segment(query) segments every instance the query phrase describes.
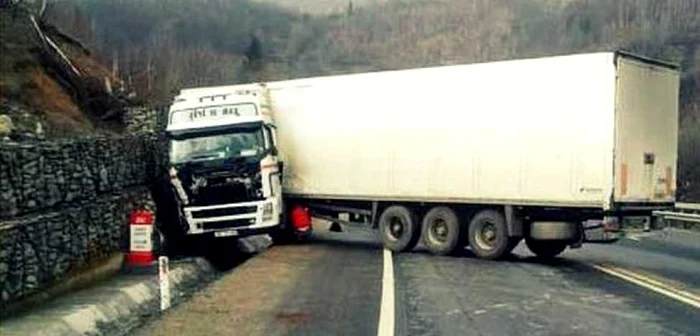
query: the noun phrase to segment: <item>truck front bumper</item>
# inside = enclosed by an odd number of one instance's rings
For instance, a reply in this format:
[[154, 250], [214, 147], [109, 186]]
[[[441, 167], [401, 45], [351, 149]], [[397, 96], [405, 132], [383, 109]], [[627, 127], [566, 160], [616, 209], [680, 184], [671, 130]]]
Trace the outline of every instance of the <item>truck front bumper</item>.
[[275, 215], [273, 204], [271, 200], [195, 207], [184, 207], [184, 213], [188, 228], [187, 233], [191, 235], [213, 233], [216, 235], [231, 236], [244, 236], [262, 233], [278, 226], [279, 226], [279, 216]]

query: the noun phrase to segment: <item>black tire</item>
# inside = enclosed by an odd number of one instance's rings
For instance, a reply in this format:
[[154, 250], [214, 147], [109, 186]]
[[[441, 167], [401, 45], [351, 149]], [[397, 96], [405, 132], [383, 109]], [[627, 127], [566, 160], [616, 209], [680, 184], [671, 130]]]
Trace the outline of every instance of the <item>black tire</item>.
[[293, 227], [290, 221], [288, 212], [286, 210], [290, 208], [287, 204], [284, 204], [282, 214], [280, 217], [280, 225], [274, 230], [270, 234], [274, 245], [289, 245], [301, 243], [308, 239], [311, 234], [312, 229], [306, 232], [297, 232]]
[[479, 257], [485, 259], [493, 260], [502, 258], [510, 252], [514, 246], [512, 241], [518, 238], [512, 238], [508, 237], [508, 231], [504, 216], [499, 212], [492, 210], [482, 210], [473, 217], [470, 222], [468, 232], [468, 238], [469, 244], [473, 252]]
[[[195, 245], [191, 242], [193, 236], [189, 236], [185, 233], [183, 226], [179, 225], [164, 226], [166, 225], [161, 226], [162, 230], [161, 232], [164, 241], [163, 243], [162, 250], [166, 255], [171, 257], [192, 255], [192, 254], [196, 253]], [[170, 223], [179, 223], [180, 218], [175, 217], [170, 219]]]
[[395, 252], [404, 252], [413, 249], [416, 245], [420, 237], [420, 231], [417, 219], [415, 213], [405, 206], [390, 206], [383, 211], [379, 219], [379, 226], [381, 239], [384, 247]]
[[448, 255], [453, 253], [460, 245], [460, 239], [461, 229], [458, 217], [453, 210], [448, 207], [435, 207], [428, 211], [424, 216], [421, 224], [423, 241], [427, 249], [432, 253], [436, 255]]
[[286, 245], [293, 244], [299, 241], [299, 237], [291, 230], [284, 228], [280, 227], [272, 232], [270, 234], [274, 245]]
[[292, 227], [287, 210], [292, 207], [283, 201], [281, 212], [279, 219], [279, 226], [269, 233], [272, 239], [273, 245], [286, 245], [295, 243], [298, 239]]
[[551, 259], [562, 253], [566, 248], [568, 244], [566, 241], [548, 240], [537, 240], [529, 238], [525, 238], [526, 244], [529, 250], [533, 253], [539, 258], [544, 259]]

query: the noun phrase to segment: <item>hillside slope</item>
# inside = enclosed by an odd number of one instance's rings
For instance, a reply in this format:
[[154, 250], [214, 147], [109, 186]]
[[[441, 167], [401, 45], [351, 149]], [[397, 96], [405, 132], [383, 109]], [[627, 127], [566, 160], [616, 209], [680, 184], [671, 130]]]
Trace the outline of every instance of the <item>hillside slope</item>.
[[[92, 133], [107, 129], [115, 130], [114, 123], [101, 120], [105, 111], [115, 106], [105, 87], [117, 88], [121, 82], [116, 78], [80, 44], [50, 25], [43, 23], [39, 20], [32, 21], [33, 13], [26, 8], [19, 7], [0, 8], [0, 90], [0, 114], [10, 118], [13, 130], [12, 136], [21, 136], [38, 132], [51, 136], [60, 136]], [[75, 69], [80, 75], [76, 78], [71, 78], [64, 73], [64, 67]], [[55, 47], [42, 38], [42, 35], [53, 43]]]

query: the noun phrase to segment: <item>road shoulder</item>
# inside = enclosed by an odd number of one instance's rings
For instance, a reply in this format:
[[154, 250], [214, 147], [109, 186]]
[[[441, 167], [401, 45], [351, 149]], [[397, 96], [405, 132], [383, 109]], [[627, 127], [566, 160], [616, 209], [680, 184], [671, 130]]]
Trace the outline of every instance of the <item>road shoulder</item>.
[[[160, 294], [157, 273], [152, 274], [132, 275], [122, 275], [107, 281], [101, 285], [83, 290], [57, 299], [49, 303], [44, 307], [25, 315], [3, 321], [0, 327], [0, 332], [3, 336], [18, 335], [53, 335], [62, 336], [85, 335], [114, 335], [127, 334], [146, 320], [160, 314]], [[171, 296], [173, 305], [180, 303], [190, 294], [217, 277], [218, 273], [206, 260], [199, 258], [191, 258], [171, 262], [170, 277]]]

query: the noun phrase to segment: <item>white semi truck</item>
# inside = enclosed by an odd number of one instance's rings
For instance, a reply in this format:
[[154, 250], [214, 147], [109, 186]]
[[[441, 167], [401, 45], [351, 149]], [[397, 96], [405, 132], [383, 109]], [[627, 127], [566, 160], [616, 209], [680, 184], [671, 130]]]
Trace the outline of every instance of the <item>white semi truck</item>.
[[[627, 216], [650, 216], [652, 211], [671, 207], [675, 199], [678, 121], [679, 69], [674, 65], [622, 52], [605, 52], [497, 62], [322, 77], [255, 84], [183, 89], [170, 110], [168, 133], [172, 135], [173, 175], [190, 233], [217, 232], [239, 235], [249, 229], [279, 226], [284, 209], [301, 206], [313, 216], [344, 225], [366, 225], [377, 228], [385, 248], [400, 252], [413, 249], [421, 237], [426, 247], [435, 254], [447, 254], [468, 245], [479, 258], [500, 259], [523, 239], [534, 254], [547, 258], [561, 253], [567, 246], [579, 247], [584, 239], [584, 221], [605, 219], [606, 227]], [[200, 166], [213, 173], [207, 181], [223, 176], [229, 185], [218, 192], [200, 179], [185, 177]], [[248, 143], [219, 149], [222, 143], [236, 140]], [[203, 147], [184, 147], [187, 142], [202, 143]]]

